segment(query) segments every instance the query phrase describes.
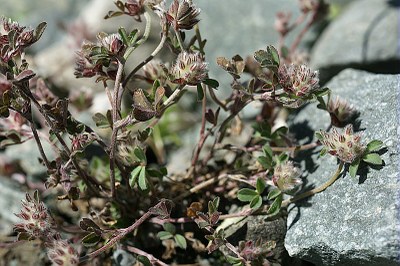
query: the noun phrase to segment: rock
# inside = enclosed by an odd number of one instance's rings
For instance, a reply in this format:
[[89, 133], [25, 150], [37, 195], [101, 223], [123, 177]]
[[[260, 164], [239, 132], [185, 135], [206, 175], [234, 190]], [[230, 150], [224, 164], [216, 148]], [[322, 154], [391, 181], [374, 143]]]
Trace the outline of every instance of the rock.
[[[297, 1], [280, 1], [268, 0], [253, 2], [238, 0], [220, 0], [218, 1], [199, 1], [195, 4], [201, 8], [200, 20], [199, 27], [202, 34], [202, 38], [207, 39], [207, 43], [205, 47], [206, 54], [206, 58], [210, 64], [210, 77], [217, 79], [220, 83], [220, 88], [218, 93], [225, 95], [230, 93], [230, 84], [232, 80], [231, 76], [219, 67], [216, 63], [216, 58], [221, 56], [230, 58], [237, 54], [243, 57], [252, 56], [254, 52], [260, 49], [265, 49], [267, 45], [277, 45], [279, 36], [274, 27], [275, 18], [277, 11], [292, 12], [292, 20], [296, 19], [300, 13]], [[300, 28], [295, 29], [294, 32], [288, 35], [286, 44], [289, 46], [304, 25], [303, 23]], [[318, 34], [312, 31], [305, 34], [304, 43], [313, 42], [316, 38]]]
[[8, 235], [12, 233], [14, 224], [19, 222], [21, 220], [13, 213], [19, 213], [21, 209], [21, 200], [25, 199], [25, 193], [21, 192], [18, 188], [17, 183], [11, 181], [7, 178], [3, 176], [0, 176], [0, 209], [2, 210], [0, 213], [0, 235], [3, 236]]
[[[375, 139], [382, 140], [388, 149], [382, 156], [386, 165], [380, 170], [369, 168], [360, 168], [358, 178], [351, 178], [347, 172], [342, 176], [331, 186], [324, 191], [295, 206], [289, 206], [288, 229], [285, 241], [285, 246], [290, 255], [309, 261], [317, 265], [342, 265], [393, 266], [399, 264], [400, 236], [399, 238], [400, 222], [398, 215], [399, 202], [398, 198], [399, 184], [398, 180], [399, 172], [399, 116], [396, 110], [400, 96], [399, 83], [400, 75], [379, 75], [356, 70], [348, 69], [336, 76], [328, 85], [334, 95], [339, 95], [353, 104], [361, 113], [360, 117], [361, 121], [360, 128], [363, 132], [362, 139], [366, 142]], [[321, 129], [326, 129], [329, 125], [329, 116], [326, 112], [316, 109], [315, 103], [303, 108], [294, 120], [293, 128], [301, 128], [305, 130], [298, 135]], [[328, 155], [320, 159], [315, 151], [312, 156], [312, 162], [319, 162], [317, 166], [310, 164], [310, 159], [305, 163], [308, 170], [307, 183], [318, 186], [327, 181], [337, 168], [337, 160], [332, 156]]]
[[311, 58], [311, 64], [312, 68], [320, 70], [320, 77], [321, 81], [325, 82], [342, 70], [348, 67], [366, 70], [376, 73], [388, 73], [392, 74], [399, 73], [400, 55], [398, 48], [398, 23], [399, 5], [393, 1], [371, 0], [361, 0], [350, 3], [343, 13], [328, 26], [312, 49]]

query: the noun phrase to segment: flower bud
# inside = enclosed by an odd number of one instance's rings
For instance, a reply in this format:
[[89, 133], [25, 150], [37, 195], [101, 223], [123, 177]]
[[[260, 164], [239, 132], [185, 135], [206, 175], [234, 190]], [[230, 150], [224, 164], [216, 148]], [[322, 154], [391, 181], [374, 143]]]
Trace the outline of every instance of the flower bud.
[[98, 35], [98, 37], [100, 44], [105, 48], [106, 48], [109, 53], [113, 55], [117, 55], [122, 56], [126, 49], [126, 48], [119, 34], [114, 34], [108, 35], [104, 33], [102, 33]]
[[327, 104], [327, 109], [330, 114], [331, 118], [331, 124], [338, 127], [341, 127], [347, 124], [357, 113], [358, 112], [354, 109], [353, 105], [351, 105], [345, 100], [337, 96], [334, 100], [330, 99], [329, 100]]
[[272, 179], [274, 183], [278, 188], [280, 190], [284, 193], [289, 194], [293, 194], [297, 192], [300, 188], [303, 182], [302, 181], [300, 177], [301, 175], [301, 170], [297, 167], [294, 166], [293, 162], [289, 161], [288, 162], [281, 164], [277, 165], [274, 169], [274, 174]]

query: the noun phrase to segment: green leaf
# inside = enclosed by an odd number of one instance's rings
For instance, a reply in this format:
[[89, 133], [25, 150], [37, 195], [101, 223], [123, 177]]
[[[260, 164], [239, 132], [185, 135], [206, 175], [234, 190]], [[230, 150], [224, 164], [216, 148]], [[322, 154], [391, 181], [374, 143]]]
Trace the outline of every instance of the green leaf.
[[176, 232], [176, 227], [171, 223], [164, 223], [163, 226], [164, 230], [172, 234], [173, 236]]
[[42, 22], [35, 28], [34, 37], [35, 42], [39, 40], [41, 37], [43, 33], [47, 26], [47, 23], [46, 22]]
[[328, 151], [329, 150], [325, 147], [323, 147], [320, 152], [320, 157], [321, 157], [325, 156]]
[[272, 164], [272, 159], [269, 158], [265, 156], [261, 156], [257, 158], [257, 161], [261, 164], [264, 169], [268, 169], [271, 168]]
[[109, 121], [108, 121], [107, 117], [100, 113], [95, 113], [92, 117], [92, 118], [95, 123], [97, 127], [102, 128], [106, 128], [110, 127]]
[[161, 240], [164, 240], [169, 239], [173, 237], [173, 236], [174, 235], [169, 232], [165, 231], [161, 231], [157, 233], [157, 237]]
[[244, 202], [248, 202], [252, 201], [252, 199], [256, 196], [258, 196], [258, 193], [254, 190], [247, 188], [243, 188], [238, 191], [238, 195], [237, 196], [240, 201]]
[[273, 152], [270, 146], [268, 145], [270, 144], [265, 144], [263, 147], [263, 151], [266, 156], [270, 158], [268, 159], [271, 159], [271, 162], [273, 157]]
[[358, 159], [356, 160], [350, 164], [349, 168], [349, 172], [350, 176], [354, 178], [356, 176], [360, 162], [360, 159]]
[[373, 140], [367, 144], [366, 152], [368, 153], [371, 152], [380, 150], [383, 144], [383, 142], [379, 140]]
[[142, 170], [143, 166], [139, 166], [141, 165], [138, 166], [134, 169], [133, 169], [131, 173], [131, 177], [129, 179], [129, 184], [132, 186], [130, 187], [134, 187], [138, 176], [139, 176], [140, 171]]
[[281, 153], [277, 158], [277, 161], [278, 159], [279, 163], [283, 163], [287, 161], [289, 158], [289, 156], [285, 153]]
[[282, 194], [281, 194], [277, 196], [274, 201], [271, 205], [268, 210], [268, 214], [271, 215], [277, 215], [275, 214], [279, 213], [283, 198]]
[[382, 165], [383, 163], [383, 161], [379, 155], [380, 154], [374, 153], [371, 153], [367, 154], [361, 159], [365, 162], [371, 164], [378, 165]]
[[134, 151], [134, 155], [139, 159], [139, 161], [145, 164], [147, 163], [147, 159], [145, 154], [143, 150], [139, 147], [135, 147]]
[[199, 84], [198, 82], [197, 87], [197, 95], [198, 101], [202, 101], [204, 97], [204, 93], [203, 88], [200, 82]]
[[258, 193], [258, 194], [262, 194], [266, 186], [266, 183], [264, 179], [260, 177], [259, 177], [256, 182], [256, 189]]
[[330, 89], [326, 87], [324, 88], [323, 88], [319, 90], [314, 93], [313, 94], [318, 97], [321, 97], [327, 95], [330, 91]]
[[147, 183], [146, 175], [146, 171], [145, 167], [141, 167], [141, 170], [139, 174], [138, 184], [140, 189], [142, 190], [146, 190], [148, 188]]
[[129, 42], [126, 30], [124, 29], [126, 28], [120, 27], [118, 30], [119, 35], [121, 36], [122, 40], [125, 45], [129, 46]]
[[153, 265], [147, 257], [142, 255], [139, 255], [137, 258], [139, 262], [143, 264], [145, 266], [151, 266]]
[[262, 197], [259, 195], [255, 197], [251, 200], [250, 204], [250, 208], [255, 210], [256, 209], [260, 208], [262, 204]]
[[318, 140], [322, 141], [324, 139], [321, 133], [319, 132], [315, 132], [315, 135]]
[[202, 82], [205, 84], [215, 89], [219, 87], [219, 82], [217, 80], [211, 79], [206, 79]]
[[82, 240], [82, 244], [86, 247], [92, 247], [96, 245], [101, 239], [102, 238], [93, 232], [85, 236]]
[[242, 262], [240, 258], [235, 257], [228, 255], [226, 257], [227, 262], [231, 264], [235, 264], [240, 263]]
[[215, 197], [212, 202], [213, 205], [216, 211], [218, 210], [219, 204], [220, 202], [220, 198], [219, 197]]
[[175, 241], [180, 248], [185, 249], [187, 248], [187, 244], [186, 240], [182, 235], [178, 234], [177, 233], [174, 237]]
[[281, 194], [281, 190], [280, 190], [276, 188], [277, 189], [274, 189], [270, 191], [269, 192], [267, 197], [269, 201], [270, 200], [271, 200], [277, 197]]
[[275, 47], [274, 47], [270, 45], [267, 48], [267, 52], [269, 53], [272, 60], [276, 66], [279, 66], [280, 62], [279, 54]]

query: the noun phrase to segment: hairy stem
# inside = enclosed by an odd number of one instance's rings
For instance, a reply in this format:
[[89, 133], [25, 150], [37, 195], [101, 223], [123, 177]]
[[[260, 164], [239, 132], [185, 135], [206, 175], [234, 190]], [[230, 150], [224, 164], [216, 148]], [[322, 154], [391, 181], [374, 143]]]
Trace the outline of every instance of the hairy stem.
[[111, 195], [114, 199], [116, 195], [115, 186], [115, 152], [117, 143], [117, 139], [119, 128], [115, 124], [119, 117], [120, 107], [121, 109], [120, 102], [118, 98], [120, 89], [122, 89], [121, 82], [124, 65], [118, 60], [118, 68], [114, 86], [114, 91], [112, 111], [112, 117], [113, 123], [112, 136], [110, 146], [110, 177]]
[[283, 201], [281, 206], [284, 207], [288, 206], [290, 204], [300, 200], [311, 196], [321, 192], [323, 191], [334, 183], [340, 175], [344, 165], [343, 161], [342, 163], [341, 161], [336, 171], [332, 177], [325, 183], [322, 185], [318, 187], [303, 193], [299, 195], [293, 197], [287, 200]]
[[[92, 259], [104, 252], [113, 246], [119, 241], [134, 230], [140, 225], [148, 219], [153, 214], [151, 210], [149, 210], [141, 216], [135, 223], [128, 227], [127, 228], [115, 230], [115, 232], [112, 237], [105, 245], [98, 249], [88, 254], [80, 259], [81, 262], [85, 261], [89, 259]], [[163, 204], [163, 200], [156, 205], [152, 208], [159, 208], [160, 205]]]
[[135, 254], [139, 255], [144, 256], [150, 261], [151, 265], [167, 266], [169, 265], [156, 258], [152, 255], [142, 250], [135, 247], [129, 246], [124, 247], [129, 251]]
[[34, 122], [29, 121], [32, 132], [37, 145], [41, 156], [48, 170], [49, 169], [51, 168], [50, 163], [47, 158], [43, 148], [42, 144], [38, 135], [38, 133], [35, 125]]
[[195, 172], [195, 168], [196, 162], [197, 162], [202, 148], [208, 135], [206, 134], [205, 133], [206, 120], [205, 116], [206, 112], [206, 106], [207, 102], [206, 95], [206, 89], [202, 86], [203, 93], [202, 106], [202, 117], [200, 133], [200, 139], [198, 143], [192, 159], [191, 165], [194, 169]]

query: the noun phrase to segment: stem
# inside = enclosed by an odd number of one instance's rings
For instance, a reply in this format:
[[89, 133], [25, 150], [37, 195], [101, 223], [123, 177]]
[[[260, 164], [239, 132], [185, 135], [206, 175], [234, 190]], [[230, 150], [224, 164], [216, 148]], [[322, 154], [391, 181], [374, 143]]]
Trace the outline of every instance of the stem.
[[119, 129], [115, 124], [117, 122], [119, 115], [121, 105], [119, 104], [120, 102], [118, 98], [119, 90], [122, 89], [121, 82], [122, 75], [124, 66], [119, 60], [118, 63], [118, 68], [114, 86], [114, 91], [112, 111], [112, 115], [113, 125], [111, 142], [110, 147], [110, 177], [111, 195], [114, 199], [116, 195], [115, 186], [115, 153], [117, 141], [117, 137]]
[[185, 87], [185, 85], [179, 85], [174, 91], [162, 105], [160, 109], [162, 114], [166, 109], [167, 109], [179, 95], [183, 90]]
[[177, 201], [181, 200], [186, 197], [202, 189], [219, 181], [223, 179], [227, 178], [227, 174], [223, 174], [219, 176], [214, 178], [208, 179], [205, 181], [193, 187], [189, 190], [184, 192], [178, 196], [173, 199], [172, 201]]
[[[20, 91], [33, 102], [36, 107], [44, 118], [45, 120], [53, 131], [56, 137], [63, 147], [65, 151], [70, 158], [73, 164], [73, 165], [77, 171], [79, 176], [81, 177], [88, 187], [94, 194], [98, 194], [98, 189], [100, 185], [98, 181], [92, 177], [87, 175], [86, 174], [80, 167], [78, 163], [75, 158], [71, 156], [71, 152], [68, 146], [57, 130], [54, 130], [55, 126], [51, 120], [47, 115], [45, 111], [40, 104], [34, 97], [30, 92], [29, 90], [22, 88], [21, 87]], [[93, 185], [94, 183], [96, 187]]]
[[149, 62], [160, 52], [164, 45], [167, 38], [167, 34], [164, 32], [162, 35], [161, 41], [160, 42], [153, 52], [151, 53], [149, 57], [148, 57], [138, 65], [129, 73], [127, 77], [122, 84], [123, 88], [125, 89], [128, 83], [134, 76], [137, 72], [138, 71]]
[[314, 195], [323, 191], [335, 182], [340, 175], [341, 172], [345, 163], [341, 162], [340, 163], [336, 171], [332, 177], [325, 183], [319, 187], [313, 189], [303, 193], [297, 196], [295, 196], [290, 199], [283, 201], [281, 206], [283, 207], [287, 207], [290, 203], [293, 203], [300, 200], [310, 196]]
[[204, 145], [206, 139], [208, 135], [203, 134], [205, 133], [206, 117], [205, 119], [206, 109], [206, 89], [202, 86], [204, 97], [203, 95], [202, 104], [202, 119], [200, 133], [200, 139], [196, 148], [194, 155], [192, 159], [191, 165], [194, 169], [195, 172], [195, 165], [199, 157], [201, 150]]
[[290, 49], [290, 52], [293, 53], [297, 48], [305, 34], [310, 28], [314, 22], [314, 18], [311, 18], [311, 19], [298, 35], [295, 40]]
[[[30, 124], [31, 129], [35, 140], [39, 150], [41, 156], [48, 170], [50, 170], [51, 166], [50, 167], [50, 163], [48, 160], [46, 156], [42, 145], [35, 125], [34, 122], [29, 122]], [[33, 121], [33, 118], [32, 119]]]
[[156, 258], [152, 255], [142, 250], [135, 247], [129, 246], [124, 247], [129, 251], [135, 253], [135, 254], [147, 257], [152, 265], [168, 266], [169, 265]]
[[[150, 209], [138, 219], [135, 223], [128, 227], [127, 228], [115, 230], [115, 232], [111, 239], [103, 246], [100, 248], [88, 254], [80, 259], [81, 262], [91, 259], [99, 255], [116, 244], [116, 243], [128, 234], [130, 233], [149, 218], [153, 214]], [[164, 202], [162, 201], [156, 205], [152, 208], [159, 208], [159, 206]]]
[[175, 30], [175, 32], [179, 45], [181, 49], [181, 51], [185, 51], [185, 49], [182, 38], [181, 37], [180, 32], [177, 30]]

